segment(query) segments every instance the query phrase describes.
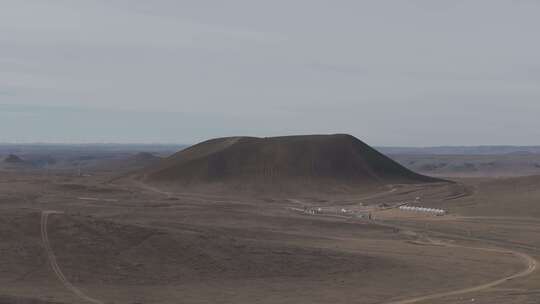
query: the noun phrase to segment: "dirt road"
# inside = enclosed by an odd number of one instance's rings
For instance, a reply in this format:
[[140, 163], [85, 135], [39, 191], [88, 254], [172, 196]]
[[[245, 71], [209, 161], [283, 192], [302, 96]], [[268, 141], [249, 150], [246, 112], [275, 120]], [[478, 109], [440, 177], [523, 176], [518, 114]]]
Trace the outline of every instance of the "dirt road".
[[512, 280], [530, 275], [536, 270], [538, 263], [534, 258], [524, 253], [518, 252], [513, 250], [493, 248], [475, 247], [453, 244], [445, 242], [433, 240], [428, 237], [428, 242], [433, 245], [457, 248], [462, 248], [507, 254], [511, 254], [523, 260], [527, 267], [525, 270], [511, 276], [505, 277], [495, 281], [472, 287], [446, 292], [437, 293], [429, 295], [407, 299], [390, 302], [385, 303], [388, 304], [408, 304], [417, 303], [429, 300], [439, 299], [444, 297], [460, 295], [480, 291], [491, 288]]
[[57, 262], [57, 259], [51, 246], [48, 235], [47, 226], [48, 219], [49, 215], [54, 214], [60, 214], [63, 212], [53, 211], [42, 211], [41, 218], [41, 236], [44, 247], [51, 267], [53, 271], [57, 277], [64, 286], [66, 288], [72, 292], [80, 298], [90, 303], [97, 304], [104, 304], [104, 302], [90, 297], [86, 295], [86, 294], [69, 282], [63, 273]]

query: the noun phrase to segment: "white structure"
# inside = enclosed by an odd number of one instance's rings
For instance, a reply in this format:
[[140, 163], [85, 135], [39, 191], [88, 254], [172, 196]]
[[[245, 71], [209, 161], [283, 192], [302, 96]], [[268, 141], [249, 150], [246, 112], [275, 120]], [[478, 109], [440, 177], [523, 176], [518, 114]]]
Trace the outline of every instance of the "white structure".
[[427, 213], [439, 216], [445, 215], [447, 213], [445, 210], [441, 209], [428, 208], [411, 206], [404, 205], [399, 207], [399, 209], [403, 211], [416, 212], [423, 213]]

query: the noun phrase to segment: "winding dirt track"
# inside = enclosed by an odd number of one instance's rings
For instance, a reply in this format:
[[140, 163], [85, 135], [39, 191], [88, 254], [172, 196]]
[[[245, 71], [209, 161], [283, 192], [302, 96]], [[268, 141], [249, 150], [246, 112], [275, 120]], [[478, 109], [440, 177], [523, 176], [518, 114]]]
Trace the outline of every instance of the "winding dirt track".
[[437, 293], [429, 295], [417, 297], [409, 299], [388, 302], [385, 304], [410, 304], [430, 300], [439, 299], [444, 297], [460, 295], [480, 291], [491, 288], [509, 281], [515, 279], [527, 276], [531, 274], [536, 270], [538, 263], [534, 258], [524, 253], [518, 252], [513, 250], [492, 248], [476, 247], [472, 247], [454, 244], [433, 240], [428, 238], [428, 242], [431, 244], [441, 246], [457, 248], [462, 248], [507, 254], [511, 254], [523, 260], [527, 267], [525, 270], [511, 276], [505, 277], [495, 281], [472, 287], [446, 292]]
[[63, 273], [57, 262], [57, 259], [51, 246], [48, 236], [47, 228], [48, 216], [52, 214], [60, 214], [63, 212], [53, 211], [42, 211], [41, 218], [41, 235], [42, 241], [46, 251], [50, 265], [53, 271], [57, 277], [64, 286], [66, 288], [72, 292], [80, 298], [88, 302], [95, 304], [104, 304], [104, 302], [90, 297], [86, 295], [86, 294], [69, 282]]

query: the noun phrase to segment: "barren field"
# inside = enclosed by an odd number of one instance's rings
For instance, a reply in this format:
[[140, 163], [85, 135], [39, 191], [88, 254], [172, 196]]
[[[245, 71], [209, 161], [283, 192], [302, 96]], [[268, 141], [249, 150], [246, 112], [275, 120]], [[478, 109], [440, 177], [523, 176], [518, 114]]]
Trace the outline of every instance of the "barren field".
[[[330, 137], [276, 138], [261, 147], [258, 140], [211, 141], [160, 162], [159, 157], [138, 150], [89, 154], [85, 158], [93, 161], [82, 166], [76, 152], [50, 153], [62, 164], [45, 168], [8, 166], [0, 174], [0, 303], [127, 303], [369, 303], [392, 304], [425, 303], [540, 303], [540, 274], [537, 270], [540, 248], [539, 177], [485, 178], [461, 178], [448, 181], [415, 175], [350, 137], [339, 135]], [[177, 172], [181, 179], [181, 186], [172, 182], [160, 183], [140, 177], [140, 167], [154, 166], [158, 166], [141, 172]], [[356, 169], [347, 171], [340, 155], [346, 155]], [[197, 187], [189, 187], [191, 176], [197, 176]], [[253, 157], [246, 159], [240, 157], [247, 148]], [[244, 191], [241, 182], [258, 191]], [[227, 181], [214, 186], [207, 182], [217, 180]], [[257, 177], [247, 182], [248, 173]], [[437, 217], [433, 209], [444, 211]], [[327, 185], [321, 183], [338, 176]], [[279, 170], [267, 170], [275, 164]], [[406, 206], [417, 208], [408, 212]]]
[[[177, 193], [162, 191], [130, 180], [112, 181], [109, 176], [76, 177], [63, 175], [19, 174], [11, 172], [1, 176], [0, 235], [0, 261], [1, 303], [330, 303], [462, 303], [473, 299], [477, 303], [537, 303], [540, 299], [540, 277], [533, 264], [540, 254], [540, 222], [536, 214], [538, 208], [528, 187], [530, 178], [515, 180], [464, 180], [459, 184], [397, 185], [356, 196], [328, 197], [299, 197], [292, 199], [276, 199], [270, 196], [256, 197], [218, 196], [201, 193]], [[449, 210], [449, 215], [439, 217], [405, 213], [394, 207], [408, 200], [417, 204]], [[339, 213], [340, 209], [370, 211], [372, 220]], [[307, 214], [304, 208], [324, 208], [324, 214]], [[521, 189], [529, 193], [526, 198], [520, 197]], [[528, 207], [528, 213], [521, 212], [522, 207]]]

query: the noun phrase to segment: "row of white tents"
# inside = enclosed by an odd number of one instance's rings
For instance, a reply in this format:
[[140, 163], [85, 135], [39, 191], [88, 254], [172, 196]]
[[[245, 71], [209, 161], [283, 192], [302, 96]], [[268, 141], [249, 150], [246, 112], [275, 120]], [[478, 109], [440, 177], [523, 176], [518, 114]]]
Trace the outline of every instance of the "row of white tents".
[[420, 212], [426, 213], [430, 213], [436, 215], [445, 215], [446, 213], [446, 211], [442, 209], [427, 208], [421, 207], [408, 206], [404, 205], [406, 206], [400, 206], [399, 209], [403, 211]]

